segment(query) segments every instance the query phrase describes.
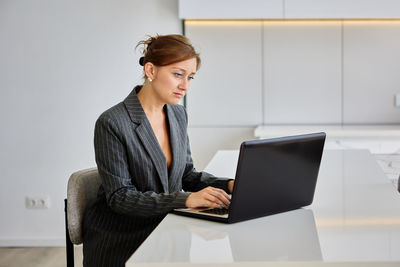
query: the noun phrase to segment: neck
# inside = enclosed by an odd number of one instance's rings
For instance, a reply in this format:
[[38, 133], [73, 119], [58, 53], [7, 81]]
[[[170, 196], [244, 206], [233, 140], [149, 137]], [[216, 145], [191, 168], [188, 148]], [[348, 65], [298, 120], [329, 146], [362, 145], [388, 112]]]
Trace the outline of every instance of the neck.
[[163, 108], [165, 104], [158, 100], [157, 96], [154, 94], [154, 90], [150, 84], [146, 82], [143, 86], [142, 88], [137, 95], [138, 98], [146, 115], [149, 117], [150, 116], [158, 115], [162, 113], [163, 113]]

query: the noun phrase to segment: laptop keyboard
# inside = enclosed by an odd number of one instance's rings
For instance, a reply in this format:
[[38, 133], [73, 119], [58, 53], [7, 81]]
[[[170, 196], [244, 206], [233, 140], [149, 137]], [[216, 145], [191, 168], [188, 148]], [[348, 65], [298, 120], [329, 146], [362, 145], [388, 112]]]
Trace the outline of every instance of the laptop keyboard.
[[228, 214], [228, 209], [224, 208], [213, 208], [215, 209], [210, 209], [204, 210], [201, 212], [209, 213], [213, 214], [222, 215]]

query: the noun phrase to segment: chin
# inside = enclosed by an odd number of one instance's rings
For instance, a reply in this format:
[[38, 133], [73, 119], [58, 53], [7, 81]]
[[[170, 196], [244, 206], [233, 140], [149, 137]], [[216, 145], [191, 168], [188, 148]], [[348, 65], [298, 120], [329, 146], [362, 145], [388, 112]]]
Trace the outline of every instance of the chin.
[[[181, 103], [181, 101], [179, 100], [175, 101], [174, 101], [169, 104], [173, 105], [176, 105]], [[183, 102], [183, 101], [182, 100], [182, 102]]]
[[183, 98], [179, 99], [175, 98], [173, 99], [171, 99], [166, 103], [172, 105], [180, 104], [182, 102], [183, 104]]

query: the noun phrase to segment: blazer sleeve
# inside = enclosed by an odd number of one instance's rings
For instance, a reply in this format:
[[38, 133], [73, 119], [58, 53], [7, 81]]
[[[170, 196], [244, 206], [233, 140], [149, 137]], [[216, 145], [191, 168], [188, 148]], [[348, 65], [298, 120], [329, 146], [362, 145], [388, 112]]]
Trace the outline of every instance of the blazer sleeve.
[[[227, 185], [229, 180], [233, 180], [232, 179], [220, 177], [218, 178], [209, 173], [205, 172], [197, 172], [194, 166], [191, 154], [190, 144], [188, 135], [186, 133], [186, 145], [187, 149], [186, 156], [186, 163], [184, 172], [182, 180], [182, 184], [183, 190], [187, 191], [194, 192], [198, 191], [208, 186], [210, 186], [222, 189], [228, 193], [229, 193]], [[188, 120], [186, 110], [182, 107], [184, 111], [186, 120], [186, 128]]]
[[186, 198], [190, 194], [184, 192], [162, 193], [157, 193], [150, 191], [144, 192], [138, 191], [136, 187], [132, 184], [131, 176], [129, 170], [125, 145], [123, 143], [120, 135], [120, 131], [117, 126], [114, 119], [108, 118], [104, 116], [100, 116], [96, 123], [95, 129], [94, 142], [96, 161], [108, 204], [111, 209], [118, 213], [133, 216], [155, 216], [167, 213], [175, 208], [181, 208], [185, 207]]

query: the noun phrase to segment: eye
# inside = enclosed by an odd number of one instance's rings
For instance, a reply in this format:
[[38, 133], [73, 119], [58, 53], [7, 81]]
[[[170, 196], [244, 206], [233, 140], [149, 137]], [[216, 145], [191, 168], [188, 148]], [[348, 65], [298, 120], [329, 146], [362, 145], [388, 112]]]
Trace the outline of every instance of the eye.
[[175, 71], [174, 75], [179, 78], [180, 78], [184, 75], [182, 73], [176, 72]]
[[189, 76], [188, 78], [189, 80], [193, 80], [194, 78], [194, 76]]

